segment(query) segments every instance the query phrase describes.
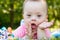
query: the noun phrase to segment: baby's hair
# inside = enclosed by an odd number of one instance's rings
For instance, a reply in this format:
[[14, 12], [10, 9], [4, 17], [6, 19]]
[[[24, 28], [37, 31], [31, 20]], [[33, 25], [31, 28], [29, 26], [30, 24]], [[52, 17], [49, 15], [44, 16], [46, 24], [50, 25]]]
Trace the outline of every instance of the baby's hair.
[[24, 4], [29, 1], [30, 1], [33, 2], [31, 1], [36, 2], [46, 2], [46, 0], [25, 0], [24, 3]]
[[46, 2], [46, 0], [25, 0], [24, 3], [24, 4], [29, 1], [30, 1], [33, 2], [31, 1], [36, 2]]
[[45, 0], [24, 0], [27, 1], [47, 1]]
[[39, 0], [24, 0], [27, 1], [41, 1]]
[[26, 0], [23, 2], [32, 1], [47, 1], [45, 0]]

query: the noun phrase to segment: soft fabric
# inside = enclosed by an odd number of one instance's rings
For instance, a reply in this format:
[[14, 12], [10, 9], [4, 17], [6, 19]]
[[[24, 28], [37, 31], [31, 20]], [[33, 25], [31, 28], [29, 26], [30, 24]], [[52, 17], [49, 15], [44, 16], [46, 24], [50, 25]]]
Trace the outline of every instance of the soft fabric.
[[25, 25], [22, 25], [18, 27], [13, 33], [15, 37], [21, 38], [25, 36], [26, 34], [26, 29]]
[[51, 33], [47, 27], [45, 30], [46, 37], [47, 36], [49, 39], [51, 35]]

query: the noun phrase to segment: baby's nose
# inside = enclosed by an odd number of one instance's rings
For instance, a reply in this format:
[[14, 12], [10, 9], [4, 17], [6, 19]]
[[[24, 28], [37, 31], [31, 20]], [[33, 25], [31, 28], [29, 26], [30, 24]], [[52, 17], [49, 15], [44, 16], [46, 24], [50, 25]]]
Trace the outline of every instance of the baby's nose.
[[31, 21], [32, 19], [32, 21], [36, 21], [36, 17], [32, 17]]
[[34, 19], [32, 19], [32, 21], [37, 21]]

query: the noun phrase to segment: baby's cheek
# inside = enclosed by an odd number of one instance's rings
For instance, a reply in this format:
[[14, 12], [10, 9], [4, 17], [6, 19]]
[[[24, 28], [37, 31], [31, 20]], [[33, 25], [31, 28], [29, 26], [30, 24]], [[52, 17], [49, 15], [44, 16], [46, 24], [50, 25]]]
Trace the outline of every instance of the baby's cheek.
[[37, 24], [39, 24], [43, 22], [43, 20], [37, 20]]
[[45, 19], [46, 18], [40, 18], [40, 22], [43, 22]]

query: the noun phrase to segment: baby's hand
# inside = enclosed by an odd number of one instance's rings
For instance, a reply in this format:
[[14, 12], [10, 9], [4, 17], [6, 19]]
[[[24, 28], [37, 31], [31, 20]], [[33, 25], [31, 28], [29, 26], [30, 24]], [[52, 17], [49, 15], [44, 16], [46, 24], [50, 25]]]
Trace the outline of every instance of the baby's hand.
[[52, 26], [54, 22], [54, 20], [53, 20], [49, 22], [46, 21], [40, 24], [39, 27], [39, 28], [43, 29], [48, 28]]

